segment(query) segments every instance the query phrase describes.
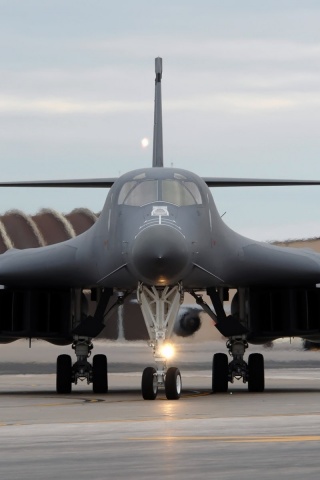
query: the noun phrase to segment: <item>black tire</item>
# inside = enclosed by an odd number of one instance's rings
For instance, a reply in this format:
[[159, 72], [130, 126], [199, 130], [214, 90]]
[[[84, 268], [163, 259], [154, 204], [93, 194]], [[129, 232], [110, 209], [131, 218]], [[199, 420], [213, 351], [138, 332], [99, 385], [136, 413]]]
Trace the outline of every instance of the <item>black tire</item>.
[[57, 393], [62, 394], [67, 394], [71, 393], [72, 387], [72, 361], [70, 355], [62, 354], [57, 357], [56, 372], [56, 389]]
[[98, 354], [93, 357], [92, 368], [92, 383], [94, 393], [108, 393], [108, 374], [107, 359], [106, 355]]
[[146, 367], [143, 372], [142, 377], [141, 387], [142, 395], [143, 399], [148, 400], [153, 400], [156, 398], [158, 391], [158, 384], [157, 379], [156, 372], [155, 368], [151, 367]]
[[264, 368], [264, 358], [262, 354], [258, 353], [254, 353], [249, 355], [248, 362], [248, 388], [249, 392], [263, 392], [265, 387]]
[[229, 371], [228, 360], [228, 356], [223, 353], [217, 353], [213, 355], [212, 370], [212, 393], [223, 393], [228, 391]]
[[175, 367], [170, 367], [167, 371], [165, 379], [165, 393], [168, 400], [176, 400], [180, 398], [181, 392], [182, 387], [181, 376], [179, 369]]

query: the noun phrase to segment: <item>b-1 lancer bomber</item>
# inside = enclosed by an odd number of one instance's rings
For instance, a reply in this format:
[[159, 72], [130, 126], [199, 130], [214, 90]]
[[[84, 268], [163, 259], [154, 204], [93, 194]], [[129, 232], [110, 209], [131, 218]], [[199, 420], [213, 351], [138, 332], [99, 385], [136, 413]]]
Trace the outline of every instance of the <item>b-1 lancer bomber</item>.
[[[141, 387], [143, 399], [154, 400], [160, 388], [164, 388], [167, 399], [180, 399], [182, 386], [180, 370], [172, 365], [168, 369], [165, 350], [175, 328], [185, 293], [190, 293], [200, 308], [208, 314], [221, 334], [226, 337], [231, 362], [226, 353], [214, 353], [212, 369], [212, 392], [227, 392], [229, 383], [241, 378], [251, 392], [262, 392], [264, 388], [264, 359], [260, 353], [251, 353], [245, 361], [245, 353], [249, 343], [262, 344], [281, 337], [299, 337], [316, 341], [320, 340], [320, 271], [320, 255], [309, 250], [279, 247], [247, 238], [233, 231], [224, 223], [215, 206], [210, 187], [320, 185], [320, 181], [202, 177], [183, 169], [164, 167], [163, 158], [161, 84], [162, 78], [162, 58], [156, 58], [154, 130], [152, 167], [131, 171], [117, 178], [80, 180], [16, 181], [0, 183], [0, 187], [45, 187], [110, 188], [100, 216], [94, 225], [81, 235], [54, 245], [21, 250], [11, 249], [0, 255], [0, 282], [4, 287], [0, 292], [0, 342], [5, 343], [21, 338], [37, 338], [61, 345], [71, 344], [76, 356], [75, 363], [70, 355], [62, 354], [57, 357], [56, 389], [58, 393], [68, 394], [80, 379], [91, 383], [95, 393], [108, 393], [107, 356], [98, 354], [89, 362], [94, 339], [103, 330], [112, 306], [122, 303], [127, 296], [134, 294], [140, 307], [150, 339], [154, 358], [154, 366], [148, 366], [143, 370]], [[93, 315], [87, 315], [82, 296], [89, 290], [96, 307]], [[231, 289], [236, 291], [231, 304], [231, 315], [226, 315], [224, 304]], [[195, 322], [188, 323], [185, 316], [179, 328], [188, 332]], [[210, 302], [204, 300], [204, 294], [208, 295]]]

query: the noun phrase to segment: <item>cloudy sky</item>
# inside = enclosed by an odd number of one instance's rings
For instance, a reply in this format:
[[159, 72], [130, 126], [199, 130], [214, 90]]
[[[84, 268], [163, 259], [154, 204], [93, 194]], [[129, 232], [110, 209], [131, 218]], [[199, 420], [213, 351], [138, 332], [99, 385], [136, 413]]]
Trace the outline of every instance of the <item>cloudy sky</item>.
[[[163, 0], [159, 2], [144, 0], [111, 2], [103, 0], [0, 0], [0, 148], [1, 180], [104, 177], [117, 176], [131, 169], [151, 166], [152, 147], [141, 148], [141, 138], [153, 138], [154, 57], [162, 55], [164, 64], [163, 82], [164, 152], [166, 165], [189, 169], [202, 176], [215, 176], [320, 179], [320, 1], [270, 0], [266, 2], [250, 0]], [[218, 208], [227, 224], [244, 235], [263, 240], [320, 236], [320, 187], [214, 189], [213, 193]], [[43, 207], [52, 207], [65, 213], [80, 205], [100, 212], [107, 192], [103, 190], [5, 190], [0, 191], [0, 213], [15, 207], [31, 214]]]

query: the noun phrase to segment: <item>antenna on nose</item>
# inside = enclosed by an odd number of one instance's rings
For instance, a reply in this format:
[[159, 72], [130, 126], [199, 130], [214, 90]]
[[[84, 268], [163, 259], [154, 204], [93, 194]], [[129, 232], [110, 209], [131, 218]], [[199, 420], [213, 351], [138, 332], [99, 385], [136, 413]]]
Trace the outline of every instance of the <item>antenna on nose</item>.
[[155, 60], [155, 71], [156, 75], [155, 80], [155, 95], [154, 118], [154, 125], [153, 148], [153, 167], [163, 167], [163, 145], [162, 122], [162, 107], [161, 90], [162, 68], [162, 58], [158, 57]]

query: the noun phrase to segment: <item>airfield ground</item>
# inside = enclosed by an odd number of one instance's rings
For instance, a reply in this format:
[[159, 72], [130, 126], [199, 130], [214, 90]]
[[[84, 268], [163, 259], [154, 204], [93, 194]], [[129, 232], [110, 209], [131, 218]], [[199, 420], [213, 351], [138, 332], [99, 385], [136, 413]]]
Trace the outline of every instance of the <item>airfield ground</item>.
[[[276, 343], [272, 349], [261, 348], [266, 358], [266, 391], [262, 394], [248, 393], [245, 385], [240, 382], [232, 386], [227, 394], [212, 395], [210, 390], [211, 378], [210, 370], [212, 353], [223, 350], [224, 344], [221, 340], [211, 342], [185, 342], [179, 344], [175, 363], [182, 368], [183, 392], [180, 401], [168, 401], [162, 392], [155, 401], [142, 401], [140, 390], [141, 369], [151, 361], [151, 352], [143, 342], [131, 343], [97, 342], [95, 351], [108, 353], [110, 369], [109, 383], [110, 393], [103, 395], [93, 394], [89, 386], [82, 384], [76, 387], [71, 395], [56, 395], [55, 388], [54, 361], [57, 353], [68, 352], [68, 347], [56, 347], [36, 341], [29, 350], [27, 340], [1, 346], [0, 407], [0, 478], [25, 479], [115, 479], [158, 479], [162, 478], [183, 479], [252, 479], [287, 478], [293, 480], [319, 478], [320, 470], [319, 454], [320, 440], [320, 352], [303, 352], [300, 341]], [[262, 351], [258, 346], [250, 351]]]

